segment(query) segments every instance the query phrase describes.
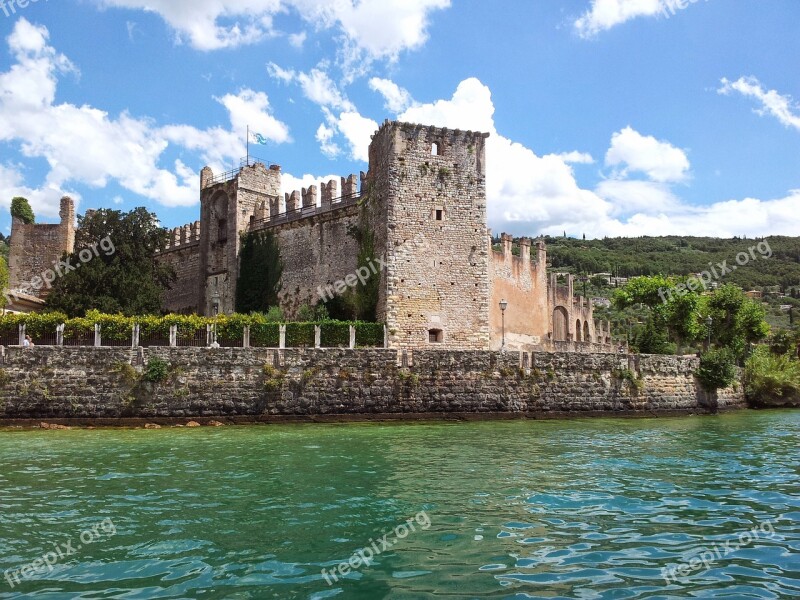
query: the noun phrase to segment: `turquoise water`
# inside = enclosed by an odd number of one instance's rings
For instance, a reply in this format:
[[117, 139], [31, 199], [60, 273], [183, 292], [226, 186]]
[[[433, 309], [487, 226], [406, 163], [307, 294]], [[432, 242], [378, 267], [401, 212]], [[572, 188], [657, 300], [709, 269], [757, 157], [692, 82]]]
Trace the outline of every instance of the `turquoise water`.
[[[800, 598], [800, 412], [744, 412], [722, 416], [648, 420], [599, 420], [392, 425], [307, 425], [155, 430], [0, 431], [0, 575], [0, 598], [276, 598], [287, 599], [536, 598]], [[373, 548], [374, 562], [346, 573], [331, 570], [364, 547]], [[52, 572], [40, 563], [25, 580], [19, 570], [51, 551]], [[662, 569], [684, 564], [692, 571], [667, 584]], [[385, 550], [379, 540], [388, 531], [393, 545]], [[693, 562], [706, 548], [706, 564]]]

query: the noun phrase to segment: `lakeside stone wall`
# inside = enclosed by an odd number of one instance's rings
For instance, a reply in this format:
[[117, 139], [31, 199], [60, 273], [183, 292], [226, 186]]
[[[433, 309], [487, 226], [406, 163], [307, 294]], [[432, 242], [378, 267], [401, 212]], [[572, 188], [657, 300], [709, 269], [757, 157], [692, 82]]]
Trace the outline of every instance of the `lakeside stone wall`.
[[[403, 354], [394, 350], [296, 349], [256, 349], [156, 348], [151, 349], [36, 347], [29, 349], [0, 347], [0, 421], [74, 419], [242, 417], [260, 421], [285, 417], [315, 418], [322, 416], [392, 415], [416, 418], [427, 415], [470, 414], [517, 416], [698, 413], [745, 407], [741, 386], [711, 395], [702, 392], [693, 374], [698, 365], [695, 357], [554, 353], [504, 353], [484, 351], [419, 351]], [[170, 363], [168, 378], [159, 383], [145, 382], [142, 368], [155, 357]]]

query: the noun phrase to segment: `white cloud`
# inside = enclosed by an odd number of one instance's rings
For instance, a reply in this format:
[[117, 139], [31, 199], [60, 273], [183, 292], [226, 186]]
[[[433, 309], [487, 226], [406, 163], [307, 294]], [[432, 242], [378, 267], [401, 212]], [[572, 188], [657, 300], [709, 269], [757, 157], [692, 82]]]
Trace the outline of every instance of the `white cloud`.
[[288, 35], [289, 44], [296, 48], [302, 48], [304, 44], [307, 39], [307, 33], [305, 31], [297, 33]]
[[330, 127], [323, 123], [321, 123], [316, 133], [316, 138], [321, 146], [321, 150], [327, 157], [333, 159], [340, 155], [341, 150], [337, 144], [332, 141], [336, 133], [335, 125]]
[[[59, 74], [76, 70], [67, 58], [48, 45], [49, 34], [46, 28], [32, 25], [21, 16], [8, 39], [9, 48], [15, 60], [9, 70], [0, 74], [0, 142], [19, 143], [21, 153], [29, 158], [45, 158], [51, 167], [40, 189], [30, 192], [44, 214], [57, 214], [60, 194], [71, 183], [79, 183], [102, 188], [114, 180], [125, 189], [168, 206], [188, 206], [198, 203], [199, 177], [179, 159], [166, 168], [161, 167], [162, 156], [171, 143], [199, 152], [209, 162], [220, 164], [242, 155], [243, 133], [246, 119], [258, 125], [277, 143], [288, 141], [288, 129], [268, 113], [269, 105], [266, 95], [247, 90], [218, 99], [228, 110], [233, 130], [218, 127], [202, 130], [186, 125], [157, 126], [151, 119], [135, 117], [125, 112], [115, 118], [98, 108], [54, 103]], [[0, 196], [7, 196], [21, 185], [5, 177]]]
[[24, 177], [20, 169], [13, 165], [0, 165], [0, 207], [9, 208], [11, 199], [17, 196], [22, 196], [29, 200], [35, 215], [53, 218], [58, 217], [60, 205], [59, 200], [64, 196], [70, 196], [78, 205], [81, 196], [76, 192], [48, 184], [40, 188], [32, 188], [24, 184]]
[[275, 15], [292, 10], [318, 30], [335, 29], [340, 35], [343, 49], [342, 62], [355, 69], [359, 62], [380, 59], [395, 60], [401, 52], [418, 48], [427, 41], [430, 13], [448, 8], [451, 0], [297, 0], [178, 0], [93, 0], [101, 6], [143, 10], [159, 14], [175, 31], [179, 41], [187, 40], [194, 48], [206, 51], [252, 44], [271, 36], [277, 35], [273, 21]]
[[684, 181], [688, 176], [690, 165], [689, 161], [684, 151], [664, 141], [660, 141], [651, 136], [644, 136], [630, 127], [627, 127], [613, 134], [610, 147], [606, 155], [605, 160], [607, 166], [619, 168], [618, 176], [626, 177], [630, 172], [642, 172], [652, 180], [658, 182], [677, 182]]
[[391, 112], [396, 114], [404, 111], [414, 104], [413, 98], [409, 92], [392, 81], [391, 80], [374, 77], [368, 82], [371, 89], [381, 94], [385, 100], [385, 107]]
[[789, 95], [781, 95], [775, 90], [766, 90], [757, 78], [752, 77], [742, 77], [733, 83], [724, 77], [721, 81], [722, 87], [718, 89], [718, 93], [727, 95], [733, 92], [737, 92], [747, 97], [753, 98], [761, 103], [761, 108], [754, 110], [759, 115], [770, 115], [774, 117], [785, 126], [800, 130], [800, 107]]
[[595, 162], [593, 157], [588, 153], [584, 153], [576, 151], [570, 151], [572, 152], [560, 153], [555, 155], [566, 163], [573, 164], [592, 164]]
[[699, 0], [592, 0], [591, 7], [579, 18], [574, 23], [575, 30], [583, 37], [592, 37], [599, 33], [636, 18], [661, 16], [668, 17], [676, 12], [676, 9], [684, 8]]
[[340, 115], [337, 125], [338, 130], [342, 133], [349, 143], [350, 147], [350, 155], [352, 159], [368, 162], [368, 149], [372, 135], [378, 130], [378, 123], [372, 120], [362, 116], [357, 112], [345, 112]]
[[347, 110], [353, 110], [354, 106], [346, 97], [327, 73], [319, 68], [314, 68], [309, 73], [295, 71], [290, 69], [284, 69], [274, 63], [268, 63], [267, 68], [270, 75], [274, 78], [285, 83], [295, 82], [299, 84], [306, 98], [323, 107]]

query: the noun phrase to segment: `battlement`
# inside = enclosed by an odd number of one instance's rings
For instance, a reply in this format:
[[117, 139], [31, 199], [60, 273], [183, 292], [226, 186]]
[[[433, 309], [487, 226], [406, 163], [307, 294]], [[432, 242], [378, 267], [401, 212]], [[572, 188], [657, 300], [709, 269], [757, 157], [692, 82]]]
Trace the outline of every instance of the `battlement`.
[[[497, 262], [502, 262], [514, 272], [519, 272], [520, 268], [527, 270], [530, 269], [534, 271], [541, 267], [546, 267], [546, 246], [544, 241], [540, 239], [533, 242], [528, 238], [521, 238], [518, 243], [519, 251], [519, 256], [513, 254], [514, 243], [512, 234], [502, 233], [500, 238], [501, 242], [501, 250], [497, 251], [493, 247], [491, 231], [489, 231], [488, 241], [490, 251]], [[531, 260], [531, 248], [535, 245], [536, 249], [536, 256], [535, 260]]]
[[408, 122], [392, 121], [386, 119], [372, 137], [397, 131], [401, 131], [406, 133], [417, 134], [423, 131], [438, 137], [456, 139], [460, 139], [463, 141], [472, 141], [484, 139], [490, 137], [490, 133], [472, 131], [472, 130], [451, 129], [444, 127], [438, 127]]
[[201, 229], [200, 220], [196, 222], [177, 227], [169, 231], [167, 243], [162, 252], [171, 252], [195, 245], [200, 243], [200, 230]]
[[314, 185], [284, 194], [284, 201], [281, 206], [279, 197], [272, 197], [262, 201], [257, 205], [249, 227], [251, 231], [258, 230], [323, 214], [357, 204], [364, 188], [367, 175], [362, 171], [360, 175], [354, 174], [338, 179], [331, 179], [327, 183], [321, 182], [319, 186]]

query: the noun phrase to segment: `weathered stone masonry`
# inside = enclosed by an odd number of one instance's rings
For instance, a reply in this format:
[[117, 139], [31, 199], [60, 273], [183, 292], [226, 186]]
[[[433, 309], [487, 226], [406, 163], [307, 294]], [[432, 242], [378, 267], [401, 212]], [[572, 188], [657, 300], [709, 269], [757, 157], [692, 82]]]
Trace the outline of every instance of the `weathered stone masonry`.
[[[38, 347], [31, 349], [5, 348], [0, 369], [0, 420], [29, 419], [167, 418], [242, 417], [253, 419], [361, 415], [433, 416], [445, 413], [520, 415], [649, 414], [709, 412], [745, 406], [742, 390], [726, 390], [712, 396], [702, 393], [694, 376], [698, 359], [686, 357], [559, 353], [501, 353], [485, 351], [417, 351], [408, 357], [411, 366], [402, 367], [403, 357], [394, 350], [139, 349]], [[167, 381], [157, 385], [141, 380], [141, 362], [155, 357], [168, 361], [173, 369]]]

